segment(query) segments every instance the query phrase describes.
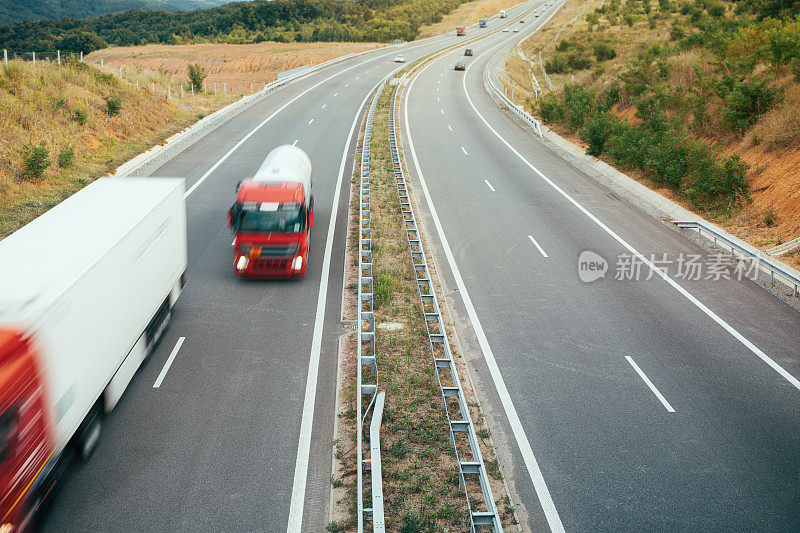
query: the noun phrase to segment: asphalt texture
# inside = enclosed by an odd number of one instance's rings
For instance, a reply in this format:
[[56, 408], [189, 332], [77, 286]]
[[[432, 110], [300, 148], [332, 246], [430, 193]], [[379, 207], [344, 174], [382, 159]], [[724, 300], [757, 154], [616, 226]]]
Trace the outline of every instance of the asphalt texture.
[[[361, 106], [376, 84], [399, 66], [394, 55], [404, 53], [408, 62], [465, 40], [452, 34], [378, 51], [324, 69], [293, 82], [224, 123], [153, 172], [153, 176], [185, 178], [188, 190], [239, 142], [274, 114], [187, 196], [189, 279], [174, 309], [170, 326], [150, 358], [143, 364], [115, 409], [105, 417], [98, 447], [88, 461], [73, 465], [42, 521], [43, 531], [278, 531], [287, 529], [318, 298], [323, 274], [323, 260], [340, 166], [346, 157], [333, 236], [321, 345], [301, 531], [325, 531], [330, 509], [330, 487], [338, 340], [344, 332], [340, 319], [347, 209], [356, 135], [349, 136], [353, 122], [366, 111]], [[273, 147], [296, 142], [312, 158], [315, 219], [306, 278], [296, 281], [242, 281], [233, 276], [232, 234], [226, 224], [226, 212], [234, 200], [236, 183], [255, 172]], [[186, 338], [159, 388], [152, 387], [180, 336]], [[518, 6], [511, 13], [530, 7]]]
[[[666, 222], [656, 219], [565, 162], [526, 125], [492, 99], [484, 85], [484, 71], [539, 22], [530, 17], [521, 35], [502, 33], [476, 49], [465, 73], [452, 70], [460, 53], [447, 54], [420, 73], [407, 93], [408, 123], [401, 121], [412, 187], [467, 357], [526, 531], [548, 530], [548, 522], [498, 394], [419, 181], [407, 137], [412, 137], [416, 156], [443, 231], [564, 528], [571, 531], [799, 531], [800, 524], [800, 391], [678, 290], [641, 265], [638, 279], [626, 279], [630, 250], [525, 163], [482, 120], [479, 113], [501, 137], [554, 184], [638, 252], [661, 261], [670, 276], [676, 276], [679, 260], [707, 253]], [[715, 258], [703, 257], [702, 279], [677, 279], [682, 287], [794, 377], [800, 376], [800, 315], [750, 280], [738, 280], [731, 266], [724, 269], [732, 279], [705, 279]], [[604, 278], [588, 283], [579, 278], [578, 261], [582, 251], [595, 252], [609, 264]], [[669, 411], [626, 358], [630, 356], [675, 412]]]

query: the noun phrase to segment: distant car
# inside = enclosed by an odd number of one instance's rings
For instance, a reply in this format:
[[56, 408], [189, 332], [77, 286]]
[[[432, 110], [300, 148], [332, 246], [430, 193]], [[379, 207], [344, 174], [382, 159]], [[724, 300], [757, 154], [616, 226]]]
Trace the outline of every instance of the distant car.
[[509, 32], [509, 28], [508, 27], [504, 27], [502, 31], [505, 32]]
[[404, 55], [400, 54], [399, 54], [395, 56], [394, 61], [394, 62], [399, 63], [404, 63], [406, 62], [406, 58]]
[[521, 24], [525, 22], [525, 21], [526, 20], [522, 19], [519, 21]]
[[464, 71], [466, 70], [466, 66], [464, 62], [457, 62], [454, 67], [454, 70], [459, 71]]
[[464, 56], [473, 56], [473, 52], [472, 49], [465, 49], [464, 54]]
[[518, 28], [514, 28], [513, 31], [514, 33], [518, 33], [519, 31], [519, 29]]
[[537, 14], [534, 16], [537, 18], [540, 16]]

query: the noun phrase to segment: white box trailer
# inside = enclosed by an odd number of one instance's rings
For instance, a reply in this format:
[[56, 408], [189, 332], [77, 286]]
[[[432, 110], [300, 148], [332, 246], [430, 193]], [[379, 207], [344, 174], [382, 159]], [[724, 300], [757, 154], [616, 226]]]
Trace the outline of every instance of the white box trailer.
[[[113, 408], [134, 374], [157, 340], [170, 317], [170, 311], [181, 290], [187, 263], [187, 230], [183, 180], [168, 178], [101, 178], [0, 242], [0, 328], [15, 329], [30, 338], [40, 361], [53, 430], [55, 457], [60, 453], [89, 415]], [[91, 442], [86, 443], [91, 447], [96, 439], [97, 425]]]

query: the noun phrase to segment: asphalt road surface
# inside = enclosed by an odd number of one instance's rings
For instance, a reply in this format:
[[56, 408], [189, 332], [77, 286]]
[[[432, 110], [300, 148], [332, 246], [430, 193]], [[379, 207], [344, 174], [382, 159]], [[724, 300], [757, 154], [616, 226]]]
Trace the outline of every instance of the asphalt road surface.
[[[530, 530], [605, 531], [799, 531], [800, 523], [800, 319], [796, 312], [750, 280], [738, 280], [730, 268], [724, 269], [733, 279], [714, 279], [714, 259], [703, 257], [702, 278], [678, 277], [679, 262], [705, 252], [667, 223], [656, 219], [564, 161], [508, 111], [503, 111], [484, 89], [484, 70], [523, 35], [503, 33], [479, 46], [465, 73], [452, 71], [460, 53], [447, 54], [424, 69], [406, 92], [403, 126], [405, 152], [422, 217], [457, 322], [460, 337], [489, 418], [525, 524]], [[609, 264], [604, 278], [587, 284], [578, 276], [578, 259], [585, 250], [596, 253]], [[631, 257], [637, 252], [656, 259], [671, 278], [667, 281], [640, 263], [638, 281]], [[523, 33], [531, 31], [539, 19], [529, 20]]]
[[[187, 184], [189, 247], [188, 283], [175, 307], [170, 327], [149, 360], [143, 365], [114, 411], [106, 418], [98, 448], [88, 462], [72, 467], [42, 524], [45, 531], [282, 531], [321, 531], [328, 522], [338, 337], [344, 332], [339, 320], [347, 211], [355, 138], [366, 98], [380, 80], [399, 66], [392, 59], [403, 52], [410, 61], [465, 39], [449, 35], [372, 53], [322, 70], [289, 85], [220, 126], [152, 173], [156, 176], [185, 177]], [[233, 202], [236, 182], [254, 173], [272, 147], [295, 143], [309, 154], [313, 165], [315, 223], [306, 278], [300, 281], [240, 281], [233, 276], [232, 235], [226, 225], [226, 211]], [[153, 385], [167, 367], [159, 388]], [[305, 422], [308, 435], [300, 437]], [[519, 6], [512, 13], [531, 7]]]

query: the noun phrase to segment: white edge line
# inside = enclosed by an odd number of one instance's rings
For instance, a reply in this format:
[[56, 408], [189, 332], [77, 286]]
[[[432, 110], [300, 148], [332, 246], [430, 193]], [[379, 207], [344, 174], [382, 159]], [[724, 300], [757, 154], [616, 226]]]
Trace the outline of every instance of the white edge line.
[[528, 235], [528, 237], [542, 255], [543, 257], [547, 258], [548, 256], [541, 246], [539, 244], [534, 238], [532, 235]]
[[297, 139], [293, 142], [293, 146], [296, 146], [299, 141], [299, 139]]
[[625, 356], [626, 359], [634, 369], [637, 373], [667, 410], [668, 412], [673, 413], [676, 411], [674, 409], [670, 404], [630, 356]]
[[462, 152], [466, 155], [468, 155], [468, 153], [464, 147], [462, 146], [461, 148]]
[[493, 187], [489, 181], [485, 179], [485, 184], [489, 187], [492, 192], [496, 192], [495, 188]]
[[182, 345], [185, 340], [185, 337], [180, 337], [177, 342], [169, 356], [165, 364], [153, 385], [153, 388], [159, 388], [161, 385], [176, 356]]
[[312, 118], [308, 123], [308, 125], [311, 125], [313, 123], [314, 119]]
[[310, 452], [314, 407], [316, 394], [322, 337], [333, 243], [341, 186], [349, 153], [352, 138], [366, 103], [374, 90], [380, 85], [380, 81], [369, 91], [359, 107], [346, 139], [335, 190], [323, 260], [322, 274], [319, 289], [311, 351], [309, 362], [298, 446], [287, 529], [287, 533], [301, 533]]
[[[615, 232], [607, 226], [581, 204], [546, 176], [530, 162], [493, 128], [473, 103], [466, 88], [466, 71], [462, 81], [463, 90], [468, 101], [473, 110], [490, 131], [504, 144], [525, 164], [543, 180], [595, 223], [615, 240], [629, 251], [666, 282], [670, 285], [749, 350], [764, 362], [800, 392], [800, 381], [714, 312], [643, 255]], [[498, 47], [494, 47], [483, 53], [485, 54]], [[476, 63], [471, 63], [467, 68], [467, 73], [471, 66]]]
[[449, 125], [448, 124], [448, 129], [452, 132], [453, 130], [451, 126]]
[[[239, 141], [196, 181], [184, 194], [184, 198], [188, 198], [195, 189], [240, 147], [253, 135], [266, 124], [286, 108], [303, 96], [313, 90], [334, 78], [348, 71], [370, 62], [392, 55], [393, 51], [389, 53], [373, 57], [355, 65], [353, 65], [331, 75], [305, 90], [287, 102], [260, 123], [244, 137]], [[426, 43], [415, 46], [408, 47], [411, 49], [425, 46], [430, 43]]]
[[488, 367], [491, 376], [526, 467], [533, 484], [545, 517], [551, 530], [555, 533], [564, 533], [565, 530], [519, 417], [499, 369], [495, 358], [457, 265], [443, 229], [423, 175], [415, 152], [408, 119], [408, 103], [413, 85], [425, 69], [439, 61], [434, 60], [419, 71], [409, 85], [405, 96], [404, 107], [404, 120], [409, 148], [423, 192], [445, 255], [449, 264]]

